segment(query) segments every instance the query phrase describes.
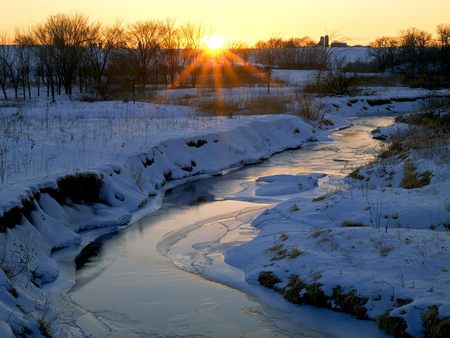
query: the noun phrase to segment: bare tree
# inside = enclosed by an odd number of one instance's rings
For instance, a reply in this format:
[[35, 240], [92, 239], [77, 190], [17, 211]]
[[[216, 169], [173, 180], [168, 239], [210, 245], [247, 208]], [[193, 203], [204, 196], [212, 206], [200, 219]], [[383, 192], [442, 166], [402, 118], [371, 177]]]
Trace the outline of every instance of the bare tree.
[[95, 92], [101, 97], [104, 98], [107, 94], [110, 84], [107, 72], [110, 65], [113, 51], [124, 46], [124, 29], [120, 21], [116, 21], [115, 23], [109, 26], [103, 26], [98, 25], [97, 34], [93, 41], [85, 50], [83, 61], [84, 67], [88, 76], [93, 84]]
[[283, 47], [283, 41], [279, 38], [272, 38], [267, 41], [258, 41], [255, 46], [256, 50], [256, 62], [261, 64], [266, 76], [267, 88], [267, 92], [270, 93], [270, 85], [272, 81], [272, 71], [275, 65], [279, 50]]
[[17, 30], [15, 34], [14, 40], [16, 45], [17, 50], [17, 54], [19, 58], [19, 71], [21, 78], [23, 93], [23, 98], [26, 99], [26, 91], [28, 91], [29, 98], [31, 98], [31, 82], [30, 78], [32, 73], [33, 68], [34, 50], [35, 41], [33, 35], [31, 31], [23, 31]]
[[407, 29], [400, 32], [400, 44], [402, 48], [402, 52], [405, 62], [410, 65], [409, 69], [414, 73], [418, 71], [420, 73], [425, 70], [426, 60], [425, 56], [426, 48], [431, 43], [432, 39], [431, 34], [425, 31], [413, 27], [408, 29]]
[[441, 61], [444, 68], [447, 72], [448, 73], [450, 73], [450, 24], [438, 24], [437, 29], [438, 37], [441, 49]]
[[48, 18], [46, 22], [35, 27], [35, 33], [37, 41], [42, 47], [41, 56], [48, 58], [46, 65], [46, 69], [52, 85], [52, 94], [54, 91], [53, 85], [55, 74], [58, 81], [58, 91], [60, 94], [61, 85], [65, 88], [65, 93], [71, 97], [73, 90], [73, 85], [76, 79], [76, 73], [80, 65], [85, 47], [89, 46], [94, 41], [98, 27], [89, 23], [87, 17], [79, 14], [70, 15], [60, 14], [56, 14]]
[[230, 63], [232, 68], [234, 66], [234, 62], [237, 61], [247, 63], [249, 59], [249, 48], [248, 44], [243, 41], [235, 40], [231, 40], [233, 41], [228, 41], [226, 45], [226, 49], [230, 52], [225, 55]]
[[353, 84], [354, 86], [355, 79], [354, 75], [347, 72], [345, 68], [346, 64], [346, 60], [345, 57], [333, 57], [327, 65], [327, 66], [322, 79], [321, 80], [321, 84], [326, 93], [334, 95], [350, 95]]
[[189, 75], [191, 78], [191, 86], [195, 88], [196, 86], [198, 76], [199, 66], [201, 62], [201, 57], [202, 53], [201, 49], [202, 45], [202, 41], [206, 35], [207, 35], [203, 26], [199, 24], [195, 24], [189, 22], [184, 24], [180, 27], [180, 31], [182, 44], [182, 61], [183, 73], [180, 80], [184, 80], [185, 77]]
[[369, 45], [373, 48], [368, 49], [368, 55], [374, 59], [378, 67], [381, 71], [385, 71], [386, 69], [391, 68], [396, 64], [398, 56], [398, 50], [399, 42], [397, 38], [384, 36], [379, 38], [378, 38]]
[[175, 20], [167, 19], [164, 24], [165, 26], [165, 38], [162, 44], [161, 57], [161, 64], [164, 75], [164, 81], [167, 87], [169, 82], [173, 88], [174, 85], [181, 66], [180, 63], [181, 53], [180, 53], [182, 45], [181, 36], [180, 30], [175, 26]]
[[165, 28], [163, 23], [159, 21], [145, 21], [132, 24], [126, 34], [126, 46], [130, 62], [134, 71], [142, 86], [142, 91], [145, 92], [145, 87], [149, 80], [152, 72], [156, 70], [158, 63], [160, 49], [165, 37]]
[[14, 95], [17, 100], [18, 96], [18, 92], [20, 76], [21, 69], [20, 68], [20, 59], [18, 53], [18, 49], [13, 45], [12, 40], [5, 35], [2, 36], [0, 40], [3, 40], [0, 47], [0, 85], [2, 89], [5, 99], [7, 99], [7, 93], [6, 91], [8, 87], [12, 87], [14, 90]]
[[10, 41], [5, 33], [1, 33], [0, 36], [0, 86], [2, 90], [3, 94], [5, 100], [8, 99], [7, 90], [9, 86], [10, 70], [10, 64], [12, 49], [10, 45]]

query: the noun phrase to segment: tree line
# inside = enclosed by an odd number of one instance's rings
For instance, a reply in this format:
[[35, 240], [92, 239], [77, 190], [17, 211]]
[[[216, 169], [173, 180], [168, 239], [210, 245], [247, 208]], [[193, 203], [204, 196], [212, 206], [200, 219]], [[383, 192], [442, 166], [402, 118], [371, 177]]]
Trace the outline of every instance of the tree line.
[[[44, 22], [24, 29], [17, 29], [12, 39], [0, 34], [0, 87], [4, 98], [8, 99], [12, 92], [15, 98], [31, 98], [33, 89], [38, 95], [47, 95], [54, 100], [56, 95], [66, 94], [71, 98], [77, 85], [77, 92], [103, 99], [121, 91], [145, 91], [146, 85], [185, 86], [196, 87], [200, 78], [201, 68], [206, 61], [202, 52], [202, 45], [207, 33], [202, 25], [191, 23], [177, 24], [172, 19], [139, 21], [125, 26], [119, 21], [108, 25], [90, 21], [86, 16], [78, 14], [57, 14], [48, 17]], [[450, 25], [442, 24], [437, 27], [437, 39], [429, 33], [415, 28], [404, 29], [397, 37], [380, 37], [372, 43], [368, 53], [379, 71], [391, 70], [417, 74], [436, 72], [450, 75]], [[320, 72], [332, 66], [330, 62], [330, 49], [319, 45], [307, 36], [302, 38], [281, 39], [276, 37], [261, 41], [250, 47], [242, 42], [230, 42], [227, 48], [235, 56], [227, 59], [232, 67], [249, 61], [257, 66], [265, 76], [269, 90], [272, 68], [297, 69], [316, 69]]]
[[116, 86], [134, 86], [142, 88], [151, 83], [173, 84], [183, 71], [190, 67], [188, 80], [192, 86], [196, 85], [199, 64], [196, 60], [200, 53], [201, 44], [206, 32], [201, 25], [190, 23], [177, 26], [173, 20], [153, 20], [136, 22], [125, 27], [120, 21], [109, 25], [90, 22], [86, 16], [78, 14], [71, 15], [58, 14], [50, 16], [45, 22], [29, 28], [16, 31], [13, 38], [8, 38], [4, 35], [0, 37], [0, 85], [4, 98], [8, 99], [8, 91], [13, 90], [15, 99], [31, 97], [31, 88], [36, 87], [38, 96], [42, 94], [42, 89], [46, 87], [46, 94], [54, 99], [56, 95], [63, 93], [71, 97], [74, 91], [74, 86], [79, 86], [79, 93], [92, 92], [104, 99]]
[[433, 73], [438, 73], [450, 75], [450, 24], [439, 24], [436, 29], [437, 37], [433, 38], [432, 34], [426, 31], [418, 29], [414, 27], [400, 31], [399, 35], [394, 37], [386, 36], [378, 38], [370, 44], [373, 48], [369, 49], [369, 54], [374, 60], [378, 70], [383, 71], [389, 70], [405, 72], [412, 75]]

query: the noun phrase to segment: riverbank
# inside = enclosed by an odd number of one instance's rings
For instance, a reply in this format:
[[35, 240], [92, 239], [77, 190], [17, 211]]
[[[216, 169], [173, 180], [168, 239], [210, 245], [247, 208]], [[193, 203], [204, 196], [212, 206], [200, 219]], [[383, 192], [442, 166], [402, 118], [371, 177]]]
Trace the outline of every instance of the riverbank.
[[[24, 186], [1, 186], [1, 223], [2, 268], [0, 272], [1, 298], [1, 326], [3, 336], [31, 332], [37, 335], [47, 331], [64, 332], [64, 324], [57, 321], [57, 313], [52, 305], [52, 298], [55, 293], [69, 289], [73, 284], [75, 271], [73, 261], [78, 252], [93, 239], [107, 232], [111, 232], [129, 223], [136, 211], [142, 209], [149, 212], [158, 208], [165, 189], [171, 185], [181, 183], [183, 178], [193, 177], [199, 178], [205, 175], [219, 174], [224, 170], [259, 161], [287, 148], [296, 148], [305, 143], [327, 138], [325, 133], [314, 132], [314, 128], [297, 117], [284, 115], [252, 117], [233, 120], [229, 124], [203, 133], [196, 132], [181, 138], [171, 138], [154, 145], [145, 152], [131, 155], [120, 164], [103, 166], [99, 168], [60, 176], [56, 175], [30, 182]], [[56, 258], [61, 256], [64, 264], [60, 264]], [[64, 250], [70, 251], [66, 256]]]
[[[449, 329], [450, 302], [450, 276], [448, 265], [450, 258], [449, 218], [450, 176], [448, 129], [448, 108], [436, 107], [431, 110], [399, 119], [402, 124], [376, 130], [376, 136], [390, 142], [375, 162], [351, 172], [342, 186], [331, 187], [328, 191], [288, 199], [254, 219], [251, 225], [259, 230], [258, 236], [250, 242], [232, 248], [225, 252], [225, 262], [244, 271], [246, 281], [251, 285], [260, 285], [273, 290], [272, 298], [282, 297], [293, 304], [309, 304], [351, 314], [357, 318], [376, 320], [380, 328], [396, 337], [445, 337]], [[284, 181], [296, 182], [297, 177], [280, 179], [274, 178], [261, 179], [256, 192], [283, 190]], [[270, 182], [268, 187], [262, 182]]]

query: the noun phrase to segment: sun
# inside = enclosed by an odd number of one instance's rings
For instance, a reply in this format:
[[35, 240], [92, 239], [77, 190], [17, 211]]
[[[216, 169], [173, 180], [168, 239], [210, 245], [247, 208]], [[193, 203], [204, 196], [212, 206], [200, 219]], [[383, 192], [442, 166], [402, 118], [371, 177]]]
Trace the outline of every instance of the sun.
[[202, 42], [205, 52], [206, 50], [209, 54], [216, 55], [221, 52], [224, 48], [225, 44], [226, 43], [228, 39], [226, 36], [215, 35], [212, 35], [205, 37]]

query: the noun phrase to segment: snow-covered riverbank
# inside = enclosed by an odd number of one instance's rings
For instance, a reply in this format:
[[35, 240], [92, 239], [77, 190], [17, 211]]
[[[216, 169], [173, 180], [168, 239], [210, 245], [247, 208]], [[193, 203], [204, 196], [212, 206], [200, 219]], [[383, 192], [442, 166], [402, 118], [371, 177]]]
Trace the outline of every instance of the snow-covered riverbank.
[[[84, 171], [68, 173], [30, 181], [23, 185], [2, 185], [1, 190], [1, 226], [2, 268], [0, 272], [0, 303], [2, 309], [0, 313], [2, 336], [31, 332], [37, 335], [52, 327], [57, 333], [65, 329], [56, 319], [56, 314], [48, 289], [67, 290], [73, 284], [73, 258], [90, 240], [103, 233], [116, 230], [118, 226], [127, 225], [132, 218], [132, 214], [142, 207], [157, 208], [164, 188], [179, 179], [196, 176], [216, 174], [228, 169], [259, 161], [274, 153], [325, 137], [299, 118], [285, 115], [277, 115], [224, 120], [220, 127], [189, 133], [154, 144], [144, 152], [131, 154], [118, 163]], [[72, 268], [63, 267], [54, 259], [67, 247], [71, 248], [71, 258], [63, 260], [72, 264]]]
[[[251, 223], [260, 231], [254, 240], [225, 252], [226, 263], [243, 270], [247, 283], [272, 289], [290, 302], [297, 304], [310, 304], [348, 313], [358, 318], [376, 320], [382, 329], [397, 337], [411, 336], [444, 337], [448, 334], [450, 309], [450, 275], [449, 271], [450, 251], [449, 223], [450, 179], [448, 135], [438, 131], [437, 140], [431, 143], [429, 138], [419, 140], [423, 131], [410, 136], [418, 145], [408, 152], [394, 152], [363, 168], [353, 172], [343, 186], [335, 186], [327, 192], [312, 192], [288, 199], [257, 217]], [[259, 179], [260, 183], [253, 195], [278, 195], [286, 191], [286, 182], [298, 183], [310, 178], [290, 176]], [[399, 132], [405, 132], [405, 124], [381, 129], [377, 134], [384, 133], [388, 139]], [[449, 123], [445, 114], [442, 123]], [[401, 142], [409, 142], [406, 135]], [[429, 121], [426, 128], [432, 128]]]

